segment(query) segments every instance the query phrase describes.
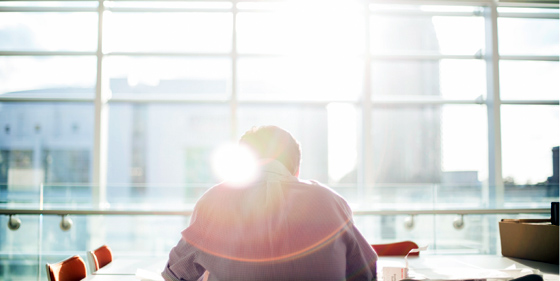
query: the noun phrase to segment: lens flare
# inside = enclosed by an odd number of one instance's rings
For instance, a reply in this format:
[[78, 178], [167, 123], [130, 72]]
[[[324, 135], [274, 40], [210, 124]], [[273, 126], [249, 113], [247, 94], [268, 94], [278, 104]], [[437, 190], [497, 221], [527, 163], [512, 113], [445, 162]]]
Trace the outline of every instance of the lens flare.
[[258, 166], [256, 157], [252, 151], [248, 148], [246, 146], [234, 144], [225, 144], [220, 146], [213, 152], [211, 161], [214, 173], [221, 180], [226, 181], [235, 186], [243, 186], [255, 180], [257, 176], [257, 166]]

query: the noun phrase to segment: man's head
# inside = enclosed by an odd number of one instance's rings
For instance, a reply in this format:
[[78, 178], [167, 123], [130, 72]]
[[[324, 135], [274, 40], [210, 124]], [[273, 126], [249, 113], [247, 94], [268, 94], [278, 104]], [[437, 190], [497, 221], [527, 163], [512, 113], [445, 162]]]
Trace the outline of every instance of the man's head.
[[254, 127], [242, 136], [239, 142], [250, 147], [257, 155], [260, 159], [267, 158], [274, 159], [282, 163], [293, 175], [298, 176], [301, 156], [300, 146], [290, 133], [276, 126], [263, 126], [259, 127]]

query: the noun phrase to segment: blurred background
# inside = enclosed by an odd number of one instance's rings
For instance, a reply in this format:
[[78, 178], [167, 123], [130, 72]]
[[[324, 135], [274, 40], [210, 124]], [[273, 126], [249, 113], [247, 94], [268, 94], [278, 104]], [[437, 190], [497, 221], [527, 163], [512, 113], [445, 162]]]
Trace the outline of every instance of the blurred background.
[[[428, 0], [337, 0], [125, 1], [1, 1], [0, 6], [0, 215], [0, 280], [44, 280], [44, 264], [109, 243], [115, 255], [165, 256], [180, 238], [180, 231], [188, 225], [190, 211], [199, 196], [222, 179], [215, 173], [211, 159], [216, 149], [233, 142], [253, 126], [276, 125], [290, 131], [302, 146], [301, 178], [323, 182], [347, 199], [355, 213], [355, 222], [371, 244], [407, 240], [430, 246], [429, 252], [441, 254], [501, 254], [497, 222], [502, 218], [549, 218], [550, 201], [558, 201], [558, 148], [560, 141], [559, 1]], [[60, 229], [61, 214], [44, 214], [44, 210], [66, 210], [74, 225], [68, 230]], [[21, 221], [21, 228], [11, 231], [7, 222], [14, 217]], [[37, 213], [13, 215], [7, 211], [22, 209]], [[87, 210], [116, 210], [124, 213], [94, 213]]]

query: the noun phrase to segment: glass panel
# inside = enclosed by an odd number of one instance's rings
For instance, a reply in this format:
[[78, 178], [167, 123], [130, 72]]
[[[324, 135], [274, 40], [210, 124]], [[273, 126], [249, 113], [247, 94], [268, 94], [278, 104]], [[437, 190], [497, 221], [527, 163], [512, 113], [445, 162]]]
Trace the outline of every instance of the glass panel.
[[440, 16], [412, 15], [392, 16], [376, 15], [371, 18], [370, 24], [371, 34], [371, 52], [376, 53], [413, 52], [423, 52], [449, 54], [474, 54], [484, 46], [484, 19], [481, 17], [458, 17]]
[[54, 97], [65, 98], [86, 97], [93, 98], [95, 92], [96, 72], [96, 57], [60, 57], [0, 57], [0, 94], [6, 96], [23, 97], [35, 96], [42, 97]]
[[449, 60], [446, 59], [438, 61], [401, 60], [393, 61], [376, 61], [372, 63], [372, 81], [373, 97], [380, 96], [438, 96], [447, 99], [474, 99], [479, 96], [486, 96], [486, 87], [485, 66], [483, 61], [475, 60]]
[[499, 51], [501, 55], [551, 55], [558, 56], [559, 52], [559, 36], [560, 32], [558, 19], [538, 19], [516, 18], [498, 18], [498, 27]]
[[401, 215], [395, 216], [375, 216], [365, 215], [363, 216], [354, 216], [355, 224], [370, 244], [377, 244], [392, 243], [398, 241], [413, 241], [421, 246], [428, 245], [430, 252], [434, 250], [433, 246], [435, 237], [433, 230], [436, 223], [436, 216], [414, 216], [414, 226], [410, 228], [405, 226], [405, 221], [410, 217]]
[[364, 50], [364, 19], [361, 5], [354, 2], [346, 2], [342, 5], [332, 2], [323, 2], [319, 5], [309, 2], [295, 2], [286, 4], [282, 9], [275, 12], [259, 13], [253, 13], [243, 12], [238, 14], [237, 21], [237, 48], [240, 53], [274, 53], [291, 54], [298, 53], [331, 55], [335, 53], [349, 54], [362, 54]]
[[21, 221], [21, 227], [16, 231], [8, 230], [7, 224], [10, 216], [0, 215], [0, 243], [0, 279], [5, 280], [38, 280], [38, 276], [42, 272], [44, 279], [45, 264], [41, 263], [42, 267], [38, 267], [39, 261], [38, 253], [40, 252], [41, 244], [39, 240], [40, 227], [39, 226], [40, 220], [39, 216], [30, 216], [26, 215], [17, 216]]
[[[122, 184], [126, 186], [108, 190], [107, 198], [123, 198], [122, 194], [151, 198], [157, 197], [172, 198], [174, 193], [180, 202], [184, 201], [181, 196], [191, 196], [190, 200], [196, 200], [200, 194], [197, 190], [187, 190], [187, 188], [198, 188], [196, 184], [202, 184], [201, 188], [205, 189], [217, 183], [219, 179], [213, 174], [210, 157], [214, 149], [226, 142], [230, 141], [231, 131], [229, 105], [149, 104], [111, 104], [108, 144], [108, 169], [107, 182], [113, 184]], [[166, 188], [158, 189], [158, 185]]]
[[44, 13], [34, 13], [30, 12], [26, 13], [4, 12], [0, 18], [0, 51], [95, 51], [97, 47], [97, 14], [88, 12]]
[[[40, 183], [77, 184], [90, 182], [91, 178], [93, 130], [93, 105], [84, 103], [0, 103], [0, 114], [3, 118], [0, 122], [0, 190], [16, 197], [7, 197], [8, 201], [29, 203], [36, 206]], [[45, 193], [46, 198], [58, 198], [61, 191], [55, 191]]]
[[136, 57], [111, 56], [105, 60], [104, 69], [108, 78], [113, 97], [153, 97], [180, 96], [202, 99], [224, 99], [230, 94], [231, 64], [230, 59], [222, 58], [202, 58]]
[[51, 215], [35, 216], [26, 215], [17, 217], [21, 219], [21, 227], [15, 231], [10, 230], [6, 227], [8, 216], [0, 216], [0, 222], [4, 227], [0, 228], [0, 279], [5, 280], [46, 280], [45, 264], [59, 262], [73, 255], [79, 255], [86, 261], [85, 253], [105, 244], [111, 247], [114, 259], [128, 257], [166, 260], [170, 249], [177, 244], [180, 238], [180, 232], [189, 224], [190, 216], [125, 216], [115, 215], [109, 216], [73, 215], [67, 216], [72, 222], [71, 228], [65, 231], [60, 228], [61, 217], [57, 215]]
[[550, 202], [558, 199], [558, 170], [553, 171], [553, 148], [556, 147], [556, 166], [558, 162], [558, 147], [560, 143], [560, 135], [559, 130], [560, 126], [558, 106], [535, 106], [503, 105], [501, 110], [502, 130], [502, 159], [504, 182], [506, 186], [506, 198], [511, 197], [506, 202], [514, 205], [520, 202], [531, 203], [531, 208], [540, 203], [541, 207], [550, 207]]
[[[402, 183], [412, 184], [429, 183], [440, 183], [446, 185], [465, 185], [480, 186], [482, 181], [486, 180], [487, 161], [486, 112], [484, 107], [473, 105], [427, 105], [399, 108], [374, 108], [372, 122], [374, 181], [379, 184]], [[466, 147], [464, 139], [469, 139], [469, 143]]]
[[276, 100], [322, 101], [335, 100], [357, 100], [361, 93], [361, 83], [363, 79], [363, 62], [357, 58], [340, 58], [318, 59], [295, 57], [287, 57], [283, 58], [258, 59], [250, 58], [243, 58], [238, 61], [239, 99]]
[[237, 51], [241, 53], [282, 53], [288, 47], [284, 46], [289, 44], [289, 40], [288, 36], [289, 32], [283, 24], [281, 15], [274, 13], [252, 13], [240, 12], [237, 16], [236, 34], [237, 42]]
[[501, 98], [505, 100], [510, 99], [533, 100], [558, 100], [560, 91], [559, 79], [560, 75], [559, 62], [535, 61], [506, 61], [502, 60], [500, 63], [500, 92]]
[[214, 52], [225, 53], [231, 51], [232, 25], [232, 15], [228, 13], [201, 13], [197, 12], [187, 13], [122, 13], [115, 12], [106, 14], [104, 25], [104, 52], [116, 52], [120, 51], [131, 52], [191, 52], [210, 53]]

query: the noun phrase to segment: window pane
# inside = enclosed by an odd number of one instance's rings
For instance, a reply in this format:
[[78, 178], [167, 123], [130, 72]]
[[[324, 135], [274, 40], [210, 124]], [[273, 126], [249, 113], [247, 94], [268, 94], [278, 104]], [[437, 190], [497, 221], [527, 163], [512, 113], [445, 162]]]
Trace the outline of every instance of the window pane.
[[91, 179], [91, 157], [93, 138], [93, 105], [85, 103], [0, 103], [1, 128], [0, 135], [0, 188], [4, 188], [11, 192], [30, 192], [31, 196], [37, 195], [39, 183], [89, 183]]
[[412, 52], [435, 52], [445, 54], [474, 54], [484, 46], [484, 21], [482, 17], [460, 17], [417, 15], [395, 16], [375, 15], [371, 20], [371, 50], [373, 53]]
[[297, 57], [287, 57], [283, 58], [259, 59], [248, 58], [240, 59], [238, 63], [239, 99], [278, 100], [312, 100], [316, 101], [337, 100], [355, 100], [360, 96], [363, 68], [363, 62], [357, 58], [339, 58], [317, 59]]
[[479, 96], [486, 96], [485, 69], [484, 61], [474, 60], [449, 60], [445, 59], [438, 61], [417, 61], [402, 60], [394, 61], [376, 61], [372, 63], [372, 81], [373, 97], [378, 96], [409, 96], [413, 95], [426, 96], [438, 96], [448, 99], [474, 99]]
[[[133, 191], [140, 194], [131, 194], [131, 196], [149, 196], [165, 198], [173, 198], [173, 192], [177, 194], [177, 200], [184, 200], [188, 195], [191, 200], [196, 200], [200, 194], [191, 188], [198, 184], [205, 190], [220, 180], [213, 174], [209, 158], [213, 150], [221, 144], [230, 140], [231, 131], [229, 106], [225, 105], [153, 104], [111, 104], [108, 144], [108, 168], [107, 183], [124, 183], [126, 188], [139, 184], [139, 189]], [[123, 192], [123, 188], [116, 188], [113, 195], [109, 189], [108, 197], [121, 196], [118, 192]], [[175, 185], [176, 189], [171, 188], [147, 188], [147, 186], [157, 186]]]
[[[486, 112], [484, 107], [464, 105], [430, 105], [428, 106], [413, 106], [401, 108], [374, 108], [372, 120], [373, 124], [373, 178], [375, 182], [384, 184], [395, 183], [430, 183], [480, 185], [482, 181], [486, 179], [487, 146], [486, 141]], [[468, 139], [468, 145], [464, 142]]]
[[241, 53], [282, 53], [286, 48], [284, 45], [288, 44], [287, 36], [287, 32], [282, 24], [281, 16], [275, 13], [250, 13], [242, 12], [237, 15], [237, 50]]
[[15, 96], [66, 97], [70, 98], [77, 97], [93, 97], [95, 92], [96, 70], [96, 57], [0, 57], [0, 94]]
[[503, 176], [508, 183], [517, 184], [535, 184], [544, 182], [553, 175], [552, 166], [552, 148], [560, 145], [560, 133], [558, 129], [560, 126], [558, 106], [535, 106], [503, 105], [501, 110], [502, 130], [502, 154]]
[[498, 25], [499, 51], [501, 55], [553, 55], [557, 56], [559, 53], [559, 19], [537, 19], [515, 18], [498, 18]]
[[231, 64], [229, 59], [225, 58], [180, 58], [158, 57], [135, 57], [111, 56], [105, 60], [104, 67], [105, 73], [109, 78], [110, 88], [114, 97], [166, 97], [178, 95], [200, 99], [224, 99], [230, 94]]
[[228, 13], [120, 13], [106, 13], [104, 32], [104, 52], [122, 51], [131, 52], [148, 52], [152, 51], [169, 52], [198, 52], [205, 53], [220, 52], [224, 53], [231, 51], [232, 21], [232, 15]]
[[546, 100], [558, 100], [560, 91], [559, 79], [560, 75], [559, 62], [535, 61], [506, 61], [502, 60], [500, 63], [500, 94], [502, 99], [506, 99], [537, 100], [541, 99]]
[[84, 12], [76, 13], [21, 13], [3, 12], [0, 18], [0, 51], [95, 51], [97, 47], [97, 14]]
[[364, 19], [361, 5], [352, 1], [348, 1], [343, 4], [331, 2], [314, 3], [300, 2], [289, 3], [278, 11], [262, 13], [246, 12], [239, 13], [237, 19], [238, 43], [237, 48], [240, 53], [273, 53], [292, 54], [296, 53], [317, 54], [331, 54], [335, 53], [348, 54], [362, 54], [364, 50]]

